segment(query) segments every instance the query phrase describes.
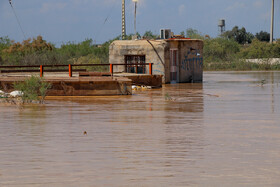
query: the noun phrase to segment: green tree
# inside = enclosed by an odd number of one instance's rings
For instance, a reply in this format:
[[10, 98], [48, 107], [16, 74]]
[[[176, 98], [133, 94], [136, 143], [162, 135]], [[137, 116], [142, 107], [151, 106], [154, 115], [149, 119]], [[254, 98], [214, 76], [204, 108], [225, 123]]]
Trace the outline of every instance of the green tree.
[[3, 51], [1, 50], [6, 49], [12, 45], [12, 41], [6, 36], [7, 37], [0, 37], [0, 50]]
[[255, 37], [260, 41], [262, 41], [269, 42], [270, 40], [270, 33], [263, 31], [258, 32], [260, 33], [256, 33]]
[[270, 45], [270, 44], [266, 42], [262, 42], [257, 39], [254, 39], [252, 43], [247, 47], [243, 47], [241, 51], [240, 52], [241, 58], [275, 58], [279, 56], [279, 44], [274, 45], [276, 44]]
[[203, 51], [204, 57], [206, 62], [212, 62], [225, 61], [229, 61], [233, 59], [240, 50], [240, 46], [237, 42], [233, 40], [229, 40], [224, 38], [215, 38], [213, 39], [208, 39], [204, 40], [204, 53]]
[[143, 36], [143, 38], [150, 39], [157, 39], [159, 36], [155, 34], [154, 35], [152, 31], [146, 31]]
[[190, 28], [186, 30], [186, 36], [187, 38], [196, 39], [205, 39], [202, 34], [198, 32], [198, 30]]
[[12, 45], [12, 41], [6, 36], [7, 37], [0, 37], [0, 64], [3, 64], [3, 57], [2, 57], [5, 51], [3, 51], [7, 49]]
[[242, 44], [251, 43], [254, 37], [255, 36], [251, 33], [246, 31], [246, 30], [243, 26], [240, 30], [238, 26], [236, 26], [230, 31], [226, 31], [222, 36], [229, 39], [233, 39], [234, 40], [240, 44]]
[[180, 32], [180, 35], [183, 37], [185, 37], [185, 31], [181, 31], [183, 32]]

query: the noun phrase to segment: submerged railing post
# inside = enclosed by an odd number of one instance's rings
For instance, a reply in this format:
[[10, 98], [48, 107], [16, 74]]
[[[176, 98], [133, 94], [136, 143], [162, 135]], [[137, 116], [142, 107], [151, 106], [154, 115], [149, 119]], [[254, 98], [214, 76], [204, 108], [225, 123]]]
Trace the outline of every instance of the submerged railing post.
[[110, 72], [113, 77], [113, 64], [110, 64]]
[[40, 65], [40, 77], [43, 77], [44, 72], [43, 65]]
[[73, 65], [69, 64], [69, 77], [72, 77], [72, 66]]
[[150, 63], [149, 64], [149, 74], [152, 75], [152, 65], [154, 64]]

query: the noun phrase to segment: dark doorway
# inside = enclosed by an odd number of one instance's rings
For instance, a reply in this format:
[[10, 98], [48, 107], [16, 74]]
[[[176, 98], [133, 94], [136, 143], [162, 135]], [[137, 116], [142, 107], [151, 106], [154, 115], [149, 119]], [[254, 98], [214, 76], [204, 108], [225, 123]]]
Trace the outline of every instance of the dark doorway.
[[171, 49], [170, 52], [170, 63], [171, 61], [170, 66], [170, 82], [173, 83], [177, 83], [178, 81], [178, 49]]

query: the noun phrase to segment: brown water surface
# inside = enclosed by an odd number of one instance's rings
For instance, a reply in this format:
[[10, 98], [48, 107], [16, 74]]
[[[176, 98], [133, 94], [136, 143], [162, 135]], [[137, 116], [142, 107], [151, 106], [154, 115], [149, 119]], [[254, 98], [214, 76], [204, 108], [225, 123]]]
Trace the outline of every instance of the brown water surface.
[[0, 186], [176, 186], [280, 186], [280, 72], [206, 72], [204, 76], [204, 84], [180, 84], [166, 85], [161, 89], [138, 91], [131, 96], [110, 97], [66, 98], [56, 99], [52, 98], [44, 105], [18, 107], [14, 106], [0, 106]]

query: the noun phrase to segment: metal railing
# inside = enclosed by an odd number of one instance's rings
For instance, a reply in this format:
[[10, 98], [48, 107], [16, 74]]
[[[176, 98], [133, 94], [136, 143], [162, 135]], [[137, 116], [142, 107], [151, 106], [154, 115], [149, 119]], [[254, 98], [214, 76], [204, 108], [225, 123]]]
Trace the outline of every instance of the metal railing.
[[[29, 65], [31, 66], [26, 65], [20, 66], [21, 65], [11, 66], [0, 66], [0, 74], [1, 73], [5, 73], [24, 72], [40, 72], [40, 77], [42, 77], [44, 76], [44, 72], [67, 72], [68, 70], [69, 76], [70, 77], [72, 77], [73, 73], [73, 71], [86, 71], [86, 69], [73, 69], [73, 67], [83, 67], [102, 66], [109, 66], [109, 69], [112, 77], [114, 73], [114, 66], [123, 66], [127, 67], [128, 66], [132, 67], [135, 66], [136, 68], [136, 74], [137, 72], [137, 67], [140, 66], [149, 66], [149, 74], [152, 75], [153, 69], [153, 63], [134, 63], [132, 64], [78, 64], [58, 65]], [[65, 67], [68, 69], [56, 69], [46, 70], [46, 68], [56, 68], [61, 67]], [[23, 68], [40, 68], [38, 69], [21, 69]], [[8, 69], [15, 69], [13, 70], [6, 70]], [[1, 70], [3, 68], [7, 68], [3, 70]]]

